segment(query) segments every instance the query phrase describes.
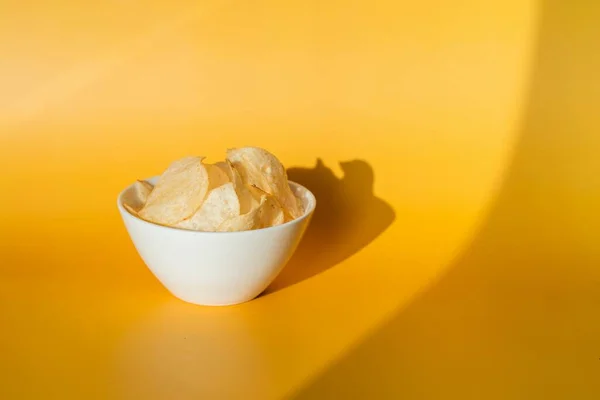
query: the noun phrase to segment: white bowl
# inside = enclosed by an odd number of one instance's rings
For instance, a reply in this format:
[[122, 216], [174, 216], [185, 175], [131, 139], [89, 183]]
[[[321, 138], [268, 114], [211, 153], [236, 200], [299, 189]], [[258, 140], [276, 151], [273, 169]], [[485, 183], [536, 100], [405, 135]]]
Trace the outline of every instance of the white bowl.
[[[167, 227], [151, 223], [134, 216], [124, 209], [122, 201], [132, 194], [130, 186], [120, 193], [117, 204], [126, 228], [135, 247], [148, 268], [173, 295], [187, 302], [202, 305], [233, 305], [251, 300], [264, 291], [280, 272], [294, 253], [308, 226], [316, 205], [316, 198], [307, 188], [290, 181], [291, 190], [304, 202], [305, 214], [299, 218], [281, 225], [257, 230], [236, 232], [199, 232]], [[153, 177], [148, 182], [155, 183], [158, 177]]]

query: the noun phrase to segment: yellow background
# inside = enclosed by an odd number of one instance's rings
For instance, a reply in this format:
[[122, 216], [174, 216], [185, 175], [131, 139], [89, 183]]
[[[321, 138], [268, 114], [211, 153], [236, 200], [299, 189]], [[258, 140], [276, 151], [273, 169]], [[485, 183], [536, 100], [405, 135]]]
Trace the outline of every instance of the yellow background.
[[[600, 30], [600, 3], [592, 1], [529, 0], [323, 1], [162, 1], [116, 0], [89, 2], [3, 0], [0, 11], [0, 398], [313, 398], [600, 399]], [[297, 255], [266, 294], [247, 304], [225, 308], [198, 308], [175, 299], [155, 280], [136, 254], [116, 211], [117, 192], [136, 179], [158, 174], [174, 158], [196, 153], [218, 161], [228, 146], [261, 145], [280, 157], [295, 178], [313, 189], [319, 200], [318, 213]]]

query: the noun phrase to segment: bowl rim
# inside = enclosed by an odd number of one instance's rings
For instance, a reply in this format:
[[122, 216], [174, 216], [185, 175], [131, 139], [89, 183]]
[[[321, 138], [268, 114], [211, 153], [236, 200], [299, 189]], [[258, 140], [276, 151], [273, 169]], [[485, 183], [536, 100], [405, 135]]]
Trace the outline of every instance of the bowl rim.
[[[192, 235], [239, 235], [250, 234], [258, 232], [278, 230], [297, 224], [311, 216], [316, 208], [317, 204], [317, 200], [314, 194], [305, 186], [293, 181], [288, 181], [290, 185], [298, 187], [305, 191], [309, 198], [309, 205], [304, 211], [303, 215], [297, 218], [279, 225], [272, 226], [264, 228], [241, 231], [220, 232], [204, 231], [197, 231], [160, 224], [148, 221], [130, 213], [123, 205], [123, 197], [126, 192], [132, 188], [135, 182], [124, 188], [117, 196], [117, 206], [123, 218], [128, 217], [141, 223], [152, 227], [181, 232]], [[156, 175], [142, 180], [147, 181], [158, 179], [160, 175]]]

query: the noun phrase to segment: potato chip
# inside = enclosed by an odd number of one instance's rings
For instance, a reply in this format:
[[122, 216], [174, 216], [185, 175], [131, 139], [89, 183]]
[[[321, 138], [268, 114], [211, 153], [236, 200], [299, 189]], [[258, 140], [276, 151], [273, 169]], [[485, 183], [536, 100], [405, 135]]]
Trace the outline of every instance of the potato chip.
[[230, 162], [226, 163], [230, 175], [240, 203], [240, 214], [245, 214], [249, 212], [255, 208], [259, 206], [260, 202], [261, 196], [255, 197], [252, 193], [248, 187], [244, 184], [239, 174]]
[[290, 214], [292, 218], [298, 218], [301, 214], [298, 208], [297, 199], [292, 192], [289, 185], [285, 168], [275, 156], [263, 149], [252, 147], [244, 147], [246, 148], [233, 149], [227, 150], [227, 157], [241, 176], [243, 181], [248, 185], [254, 186], [274, 196], [281, 205], [284, 210]]
[[261, 224], [260, 228], [262, 228], [279, 225], [285, 223], [285, 215], [284, 211], [277, 200], [272, 196], [268, 196], [266, 201], [263, 207], [261, 218]]
[[123, 203], [123, 207], [131, 214], [135, 216], [138, 216], [138, 214], [137, 210], [136, 210], [128, 204], [127, 203]]
[[246, 147], [228, 150], [226, 161], [213, 164], [203, 164], [203, 157], [186, 157], [171, 164], [160, 177], [154, 189], [148, 182], [138, 181], [123, 200], [124, 207], [131, 213], [149, 221], [164, 225], [199, 231], [233, 231], [259, 229], [281, 224], [299, 217], [304, 213], [303, 199], [295, 197], [289, 183], [285, 169], [276, 157], [267, 151], [256, 147]]
[[139, 213], [142, 218], [152, 222], [168, 225], [173, 225], [192, 216], [201, 206], [208, 190], [209, 183], [207, 170], [202, 162], [203, 157], [186, 157], [171, 164], [159, 179], [155, 187], [149, 195], [146, 203]]
[[137, 180], [134, 186], [136, 190], [139, 195], [140, 200], [144, 203], [146, 202], [149, 195], [152, 191], [154, 187], [150, 182], [145, 181]]
[[123, 199], [123, 205], [128, 211], [132, 212], [136, 215], [143, 207], [147, 200], [147, 199], [153, 188], [153, 186], [149, 182], [137, 180], [134, 184], [131, 190], [127, 192]]
[[264, 197], [262, 202], [256, 207], [249, 212], [226, 220], [216, 229], [220, 232], [225, 232], [244, 231], [256, 229], [259, 223], [261, 216], [261, 210], [266, 201], [266, 197]]
[[216, 164], [207, 164], [205, 166], [207, 170], [208, 174], [209, 182], [209, 191], [231, 181], [229, 176], [224, 169]]
[[296, 193], [295, 195], [297, 202], [298, 207], [298, 211], [300, 215], [304, 215], [305, 211], [305, 208], [304, 199], [299, 196]]
[[230, 167], [228, 162], [224, 161], [221, 161], [216, 163], [213, 165], [221, 169], [228, 177], [230, 182], [233, 181], [233, 177], [232, 176]]
[[[257, 199], [259, 204], [262, 204], [264, 208], [262, 209], [260, 221], [261, 227], [265, 227], [278, 225], [286, 221], [287, 215], [281, 205], [275, 197], [264, 191], [254, 186], [250, 186], [249, 189], [255, 199]], [[263, 205], [263, 198], [266, 198], [265, 203]]]
[[[281, 211], [283, 221], [280, 223], [291, 221], [295, 219], [289, 212], [289, 211], [282, 207], [282, 206], [276, 198], [270, 194], [255, 186], [248, 186], [253, 195], [255, 199], [256, 199], [260, 202], [261, 198], [266, 195], [278, 206], [278, 210], [282, 210]], [[299, 208], [299, 212], [302, 212], [302, 209]], [[275, 218], [274, 221], [278, 221]]]
[[226, 220], [219, 226], [217, 230], [222, 232], [241, 231], [260, 229], [281, 224], [284, 222], [284, 215], [283, 211], [274, 197], [268, 194], [262, 196], [260, 201], [257, 207], [255, 207], [247, 213]]
[[201, 231], [216, 231], [219, 226], [226, 220], [236, 217], [240, 215], [240, 206], [236, 192], [232, 183], [226, 183], [210, 191], [208, 195], [199, 210], [191, 217], [176, 224], [176, 227], [192, 230]]

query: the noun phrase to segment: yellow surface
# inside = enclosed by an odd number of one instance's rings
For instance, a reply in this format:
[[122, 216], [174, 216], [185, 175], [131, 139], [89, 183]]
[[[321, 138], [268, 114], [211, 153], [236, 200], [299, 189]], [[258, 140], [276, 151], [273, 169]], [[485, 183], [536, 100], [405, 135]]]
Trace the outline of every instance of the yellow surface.
[[[0, 398], [253, 399], [300, 398], [511, 399], [600, 399], [600, 30], [600, 3], [593, 1], [528, 0], [466, 1], [180, 1], [7, 1], [0, 3], [0, 335]], [[247, 304], [225, 308], [202, 308], [173, 299], [144, 266], [126, 235], [115, 206], [116, 193], [135, 179], [159, 173], [172, 159], [194, 153], [221, 159], [227, 146], [262, 145], [281, 157], [293, 178], [314, 189], [320, 206], [301, 249], [266, 294]]]

